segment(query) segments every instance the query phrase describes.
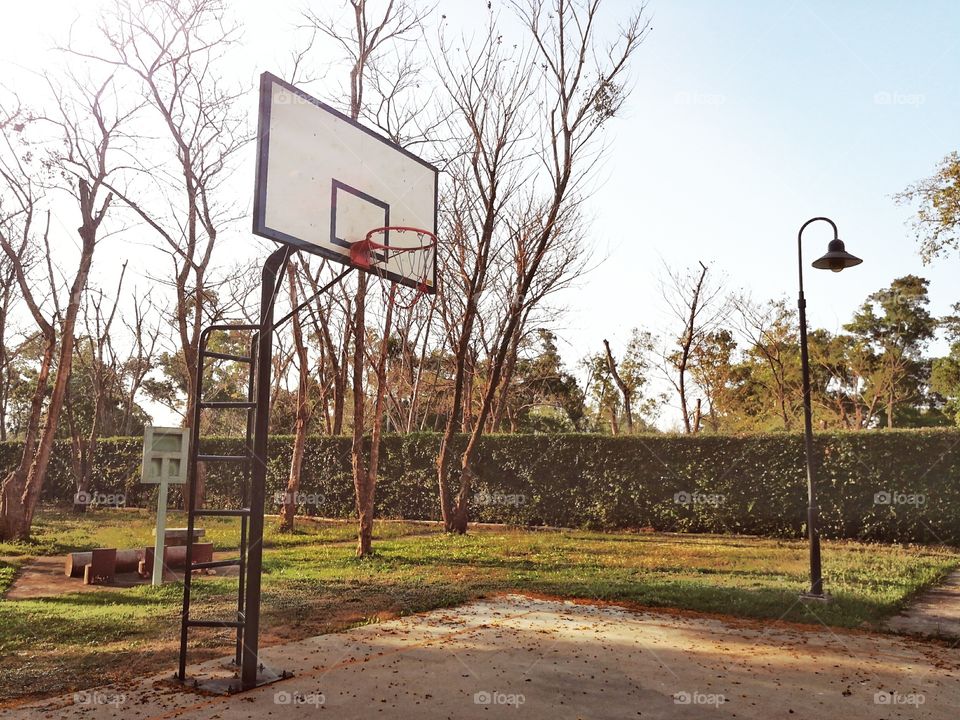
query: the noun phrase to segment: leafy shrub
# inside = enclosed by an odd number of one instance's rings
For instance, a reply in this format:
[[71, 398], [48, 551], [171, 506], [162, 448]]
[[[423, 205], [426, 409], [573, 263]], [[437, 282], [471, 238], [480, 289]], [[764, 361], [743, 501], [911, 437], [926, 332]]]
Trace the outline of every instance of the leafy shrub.
[[[612, 437], [592, 435], [492, 435], [481, 440], [471, 514], [472, 521], [609, 529], [652, 528], [663, 531], [726, 532], [797, 538], [805, 534], [806, 486], [802, 436], [795, 434]], [[960, 430], [927, 429], [818, 434], [818, 485], [823, 536], [891, 542], [960, 543]], [[440, 437], [434, 434], [384, 436], [376, 507], [380, 518], [439, 519], [435, 463]], [[303, 507], [304, 512], [332, 517], [352, 517], [354, 510], [349, 437], [312, 437], [307, 443], [300, 490], [320, 502]], [[106, 494], [124, 493], [128, 505], [153, 506], [156, 489], [139, 483], [141, 438], [113, 438], [100, 441], [95, 457], [93, 491]], [[206, 478], [208, 507], [240, 506], [240, 468], [231, 464], [210, 464]], [[43, 495], [44, 502], [70, 504], [73, 496], [69, 443], [60, 443], [55, 449]], [[267, 511], [276, 511], [275, 496], [285, 489], [292, 437], [274, 436], [269, 445]], [[203, 451], [231, 455], [240, 452], [240, 439], [205, 439]], [[0, 464], [7, 469], [16, 465], [19, 443], [0, 443]], [[182, 502], [177, 488], [170, 502]]]

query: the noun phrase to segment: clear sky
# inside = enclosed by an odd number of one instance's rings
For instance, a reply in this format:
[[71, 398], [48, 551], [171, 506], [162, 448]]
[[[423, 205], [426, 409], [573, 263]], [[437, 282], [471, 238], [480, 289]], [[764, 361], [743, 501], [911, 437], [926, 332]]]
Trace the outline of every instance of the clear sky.
[[[590, 199], [589, 210], [596, 220], [584, 241], [605, 261], [563, 298], [570, 311], [561, 330], [563, 354], [571, 362], [600, 348], [604, 336], [621, 347], [633, 325], [660, 331], [665, 313], [657, 280], [664, 262], [675, 268], [704, 261], [726, 276], [729, 287], [749, 289], [757, 299], [796, 294], [795, 237], [801, 223], [816, 214], [833, 217], [850, 251], [864, 258], [864, 265], [841, 274], [807, 271], [810, 324], [837, 331], [866, 296], [907, 272], [929, 277], [935, 313], [960, 300], [956, 258], [923, 267], [907, 223], [912, 211], [896, 205], [891, 195], [930, 173], [945, 154], [960, 147], [960, 3], [950, 0], [893, 1], [735, 0], [649, 0], [654, 29], [634, 60], [633, 92], [620, 117], [609, 125], [609, 150], [601, 184]], [[3, 84], [16, 87], [19, 67], [41, 69], [50, 37], [60, 37], [77, 12], [93, 12], [98, 3], [49, 0], [20, 3], [5, 0], [0, 28], [0, 70]], [[246, 27], [247, 52], [237, 65], [238, 76], [251, 80], [261, 70], [282, 68], [300, 0], [238, 0], [231, 4]], [[482, 19], [487, 0], [439, 0], [438, 11], [466, 27]], [[806, 234], [808, 261], [822, 253], [830, 231], [824, 224]], [[607, 16], [627, 15], [635, 2], [607, 0]], [[243, 243], [244, 225], [230, 242]]]
[[[864, 258], [863, 265], [840, 275], [807, 271], [811, 323], [836, 330], [866, 295], [909, 271], [929, 277], [936, 310], [943, 311], [960, 298], [955, 278], [960, 265], [951, 259], [924, 268], [906, 222], [911, 211], [896, 205], [890, 196], [932, 171], [937, 161], [960, 144], [960, 2], [700, 2], [667, 0], [650, 4], [655, 28], [637, 60], [635, 90], [615, 130], [607, 183], [596, 195], [598, 241], [609, 243], [609, 261], [585, 282], [573, 323], [595, 347], [602, 332], [623, 335], [630, 324], [647, 322], [651, 305], [662, 306], [654, 279], [663, 260], [674, 266], [707, 261], [728, 275], [731, 286], [750, 288], [759, 298], [796, 293], [796, 232], [804, 220], [820, 214], [834, 218], [850, 251]], [[805, 233], [810, 260], [823, 251], [830, 229], [824, 224]]]

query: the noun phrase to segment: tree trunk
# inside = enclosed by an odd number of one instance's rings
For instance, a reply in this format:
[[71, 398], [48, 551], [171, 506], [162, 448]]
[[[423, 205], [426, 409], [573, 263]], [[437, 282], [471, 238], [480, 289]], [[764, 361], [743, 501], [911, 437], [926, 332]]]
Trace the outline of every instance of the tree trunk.
[[[188, 376], [187, 403], [182, 426], [191, 429], [191, 433], [199, 439], [200, 427], [193, 428], [193, 422], [196, 404], [200, 400], [195, 395], [197, 372], [197, 360], [199, 353], [194, 351], [193, 347], [183, 347]], [[195, 508], [203, 508], [205, 496], [205, 463], [198, 461], [194, 475], [196, 485], [195, 498]], [[189, 485], [189, 479], [184, 488], [183, 499], [183, 509], [186, 510], [187, 500], [191, 491]]]
[[80, 306], [81, 295], [87, 283], [95, 242], [93, 237], [84, 237], [79, 269], [72, 286], [61, 332], [61, 339], [53, 390], [47, 407], [45, 424], [28, 474], [22, 497], [23, 513], [18, 526], [14, 528], [13, 537], [28, 540], [33, 517], [41, 492], [50, 458], [72, 366], [75, 325]]
[[376, 486], [378, 471], [387, 383], [387, 363], [396, 285], [391, 286], [383, 333], [376, 369], [377, 388], [373, 413], [367, 479], [362, 495], [358, 495], [358, 503], [360, 519], [360, 536], [357, 551], [359, 558], [372, 553], [372, 534]]
[[412, 383], [411, 395], [408, 416], [405, 425], [405, 430], [408, 434], [414, 430], [419, 402], [421, 383], [430, 337], [430, 332], [436, 308], [436, 297], [434, 296], [431, 301], [430, 308], [426, 324], [423, 343], [415, 371], [414, 379]]
[[608, 368], [613, 378], [623, 397], [624, 413], [624, 417], [628, 434], [633, 434], [632, 397], [632, 391], [619, 374], [616, 363], [613, 357], [608, 340], [603, 340]]
[[0, 490], [0, 540], [10, 540], [20, 537], [25, 523], [28, 529], [23, 498], [27, 480], [27, 476], [34, 455], [43, 411], [43, 402], [47, 392], [49, 378], [56, 346], [56, 335], [52, 328], [48, 326], [43, 329], [46, 340], [34, 391], [31, 400], [30, 411], [24, 437], [22, 454], [17, 467], [7, 475]]
[[335, 436], [343, 435], [343, 425], [345, 405], [346, 385], [346, 367], [341, 368], [335, 372], [334, 379], [333, 416], [331, 433]]
[[678, 388], [680, 399], [681, 409], [685, 432], [690, 435], [693, 431], [693, 427], [688, 406], [686, 390], [686, 375], [696, 332], [696, 323], [702, 289], [709, 268], [701, 262], [701, 273], [690, 297], [684, 334], [681, 339], [681, 355], [677, 365], [678, 375]]
[[[298, 362], [298, 383], [295, 427], [291, 463], [286, 490], [282, 504], [280, 529], [284, 532], [292, 532], [294, 528], [294, 518], [297, 507], [297, 495], [299, 491], [300, 477], [311, 410], [309, 402], [309, 379], [308, 354], [303, 338], [302, 327], [298, 312], [291, 317], [291, 324], [295, 350]], [[296, 282], [296, 272], [294, 263], [287, 263], [291, 304], [295, 309], [299, 303]]]
[[785, 390], [782, 385], [779, 392], [779, 404], [781, 415], [785, 430], [789, 431], [791, 428], [791, 423], [786, 403], [786, 395]]
[[494, 433], [498, 431], [501, 426], [504, 413], [509, 400], [509, 391], [515, 371], [519, 348], [520, 334], [518, 325], [518, 330], [515, 334], [514, 340], [507, 357], [506, 366], [503, 373], [503, 380], [501, 384], [501, 391], [497, 394], [494, 408], [491, 414], [491, 420], [489, 424], [489, 431]]

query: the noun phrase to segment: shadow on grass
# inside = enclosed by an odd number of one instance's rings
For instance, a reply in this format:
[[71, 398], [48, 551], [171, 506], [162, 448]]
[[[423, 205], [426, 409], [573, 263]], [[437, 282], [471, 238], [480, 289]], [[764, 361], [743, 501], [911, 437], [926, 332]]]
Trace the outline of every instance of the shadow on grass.
[[367, 595], [383, 595], [394, 599], [394, 603], [410, 612], [449, 606], [484, 595], [508, 592], [531, 593], [565, 598], [611, 602], [622, 601], [652, 608], [667, 608], [764, 620], [783, 620], [800, 623], [832, 625], [851, 628], [878, 622], [896, 609], [891, 604], [838, 591], [829, 605], [806, 605], [798, 598], [805, 585], [799, 581], [784, 581], [781, 587], [725, 587], [692, 579], [672, 580], [652, 575], [642, 580], [610, 577], [583, 579], [567, 576], [552, 578], [485, 577], [410, 579], [395, 578], [379, 581], [374, 577], [362, 580], [316, 578], [286, 579], [269, 587], [266, 593], [289, 605], [293, 598], [333, 595], [345, 604], [364, 603]]

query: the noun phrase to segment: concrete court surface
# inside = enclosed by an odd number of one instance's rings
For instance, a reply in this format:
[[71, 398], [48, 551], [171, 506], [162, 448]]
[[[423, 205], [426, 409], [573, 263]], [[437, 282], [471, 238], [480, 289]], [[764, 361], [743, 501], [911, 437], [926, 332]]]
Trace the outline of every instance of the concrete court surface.
[[[269, 667], [294, 671], [295, 677], [234, 696], [205, 696], [171, 687], [162, 675], [127, 685], [107, 686], [2, 712], [0, 718], [331, 718], [343, 719], [522, 718], [526, 720], [662, 718], [813, 718], [817, 719], [956, 718], [960, 702], [960, 650], [897, 636], [707, 618], [655, 613], [510, 595], [264, 649], [262, 659]], [[223, 660], [192, 667], [192, 674], [222, 673]]]
[[903, 612], [887, 621], [886, 627], [897, 632], [935, 636], [956, 640], [960, 640], [960, 570], [956, 570], [939, 586], [929, 589], [913, 600]]

